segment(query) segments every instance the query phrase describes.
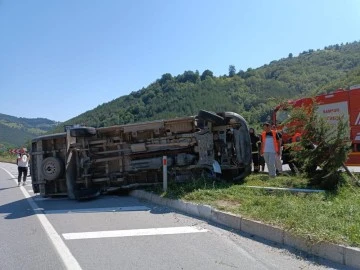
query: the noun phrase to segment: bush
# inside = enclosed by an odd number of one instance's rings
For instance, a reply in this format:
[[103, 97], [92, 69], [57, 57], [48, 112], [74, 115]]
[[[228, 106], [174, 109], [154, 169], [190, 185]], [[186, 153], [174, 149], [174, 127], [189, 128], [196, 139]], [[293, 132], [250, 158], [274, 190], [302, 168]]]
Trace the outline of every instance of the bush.
[[[334, 189], [339, 185], [341, 178], [338, 174], [339, 168], [343, 166], [351, 150], [351, 142], [349, 138], [349, 127], [348, 122], [342, 117], [335, 123], [331, 124], [317, 113], [317, 104], [313, 102], [313, 105], [292, 110], [287, 123], [292, 123], [290, 131], [292, 132], [301, 130], [301, 141], [291, 143], [290, 153], [298, 165], [300, 163], [300, 169], [306, 173], [310, 178], [313, 177], [313, 181], [323, 188], [330, 189]], [[322, 170], [315, 173], [316, 167], [320, 167]]]

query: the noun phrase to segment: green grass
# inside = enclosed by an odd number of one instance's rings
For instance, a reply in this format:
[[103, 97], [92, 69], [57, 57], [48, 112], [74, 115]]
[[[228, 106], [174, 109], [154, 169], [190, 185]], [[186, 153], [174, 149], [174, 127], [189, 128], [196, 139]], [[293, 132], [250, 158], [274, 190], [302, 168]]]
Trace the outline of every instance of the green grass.
[[201, 179], [184, 184], [169, 183], [168, 193], [163, 193], [159, 187], [152, 191], [162, 196], [175, 199], [210, 205], [218, 209], [233, 213], [256, 220], [281, 227], [299, 236], [305, 237], [313, 242], [324, 241], [360, 247], [360, 188], [352, 185], [345, 174], [340, 174], [342, 185], [335, 191], [328, 191], [320, 193], [293, 193], [286, 191], [269, 191], [249, 188], [245, 186], [256, 186], [300, 188], [312, 188], [308, 186], [309, 179], [304, 177], [282, 176], [270, 180], [265, 174], [250, 175], [243, 184], [232, 184], [224, 182], [215, 182], [211, 180]]
[[0, 162], [15, 163], [16, 163], [16, 155], [14, 155], [6, 153], [0, 153]]

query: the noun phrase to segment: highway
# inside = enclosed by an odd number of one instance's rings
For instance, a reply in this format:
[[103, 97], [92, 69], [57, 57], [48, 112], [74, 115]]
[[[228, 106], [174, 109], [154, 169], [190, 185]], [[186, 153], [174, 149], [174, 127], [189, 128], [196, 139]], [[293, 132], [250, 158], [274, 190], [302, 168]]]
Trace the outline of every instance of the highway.
[[322, 259], [308, 256], [304, 257], [297, 252], [248, 235], [230, 231], [218, 225], [190, 217], [167, 208], [142, 201], [130, 196], [106, 195], [94, 200], [80, 202], [61, 198], [43, 198], [33, 193], [30, 176], [25, 186], [17, 187], [17, 165], [0, 162], [0, 270], [31, 269], [181, 269], [329, 269], [349, 269]]

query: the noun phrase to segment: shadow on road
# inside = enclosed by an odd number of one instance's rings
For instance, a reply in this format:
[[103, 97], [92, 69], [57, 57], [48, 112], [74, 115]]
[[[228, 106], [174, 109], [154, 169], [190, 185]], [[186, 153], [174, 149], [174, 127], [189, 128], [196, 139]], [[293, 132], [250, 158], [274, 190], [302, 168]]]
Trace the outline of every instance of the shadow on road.
[[[163, 214], [173, 212], [173, 211], [166, 207], [150, 205], [146, 204], [147, 209], [142, 207], [144, 204], [140, 203], [129, 196], [122, 197], [119, 198], [114, 196], [112, 197], [103, 196], [96, 200], [80, 202], [74, 200], [70, 200], [66, 198], [44, 198], [44, 200], [37, 200], [43, 198], [39, 197], [35, 197], [35, 202], [39, 210], [43, 211], [46, 214], [65, 214], [70, 213], [74, 214], [108, 213], [106, 212], [113, 213], [129, 207], [126, 211], [131, 212], [138, 212], [147, 211], [153, 214]], [[30, 216], [35, 214], [35, 212], [30, 205], [26, 198], [6, 204], [0, 206], [0, 215], [5, 219], [19, 219]], [[2, 189], [10, 189], [16, 187], [10, 187]], [[132, 210], [131, 207], [134, 207]]]
[[0, 214], [5, 214], [5, 219], [18, 219], [30, 216], [35, 214], [33, 210], [25, 198], [23, 199], [6, 204], [0, 206]]

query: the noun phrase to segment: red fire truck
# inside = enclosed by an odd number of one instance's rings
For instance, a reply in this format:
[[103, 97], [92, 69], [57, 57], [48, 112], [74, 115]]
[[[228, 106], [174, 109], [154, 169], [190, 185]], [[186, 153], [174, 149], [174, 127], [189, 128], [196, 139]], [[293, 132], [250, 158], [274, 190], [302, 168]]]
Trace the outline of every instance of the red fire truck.
[[300, 98], [302, 99], [288, 101], [288, 104], [284, 105], [278, 105], [275, 109], [273, 115], [273, 123], [276, 124], [277, 128], [283, 131], [283, 141], [284, 143], [288, 142], [290, 138], [290, 134], [286, 134], [286, 130], [283, 129], [282, 124], [289, 116], [288, 108], [293, 107], [297, 108], [307, 106], [313, 103], [313, 99], [317, 104], [317, 113], [325, 118], [331, 124], [336, 124], [340, 117], [344, 117], [345, 121], [349, 121], [350, 133], [350, 137], [352, 144], [352, 150], [346, 163], [346, 165], [353, 166], [360, 166], [360, 85], [355, 85], [346, 90], [342, 89], [338, 89], [330, 93], [316, 96], [315, 99], [309, 98]]

